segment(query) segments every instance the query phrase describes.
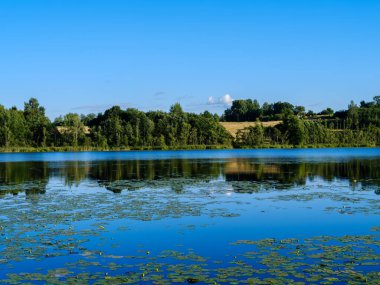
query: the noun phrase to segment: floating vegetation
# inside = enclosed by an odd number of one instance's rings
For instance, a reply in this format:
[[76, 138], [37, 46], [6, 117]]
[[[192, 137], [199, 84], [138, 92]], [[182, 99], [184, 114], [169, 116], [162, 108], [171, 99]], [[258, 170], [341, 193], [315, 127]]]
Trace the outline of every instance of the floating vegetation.
[[371, 235], [367, 236], [345, 236], [339, 237], [325, 236], [310, 238], [300, 241], [294, 238], [279, 240], [274, 239], [252, 240], [240, 240], [233, 243], [236, 248], [236, 256], [225, 255], [223, 260], [217, 261], [196, 254], [191, 250], [184, 252], [166, 250], [154, 257], [134, 256], [117, 257], [118, 263], [107, 261], [115, 257], [107, 255], [102, 262], [91, 261], [90, 254], [74, 263], [66, 263], [66, 268], [59, 268], [50, 270], [46, 273], [32, 273], [8, 274], [6, 279], [1, 280], [2, 284], [25, 284], [29, 282], [35, 283], [39, 281], [51, 284], [132, 284], [136, 283], [159, 284], [189, 283], [216, 284], [378, 284], [380, 273], [379, 269], [380, 259], [379, 251], [380, 243], [379, 236]]

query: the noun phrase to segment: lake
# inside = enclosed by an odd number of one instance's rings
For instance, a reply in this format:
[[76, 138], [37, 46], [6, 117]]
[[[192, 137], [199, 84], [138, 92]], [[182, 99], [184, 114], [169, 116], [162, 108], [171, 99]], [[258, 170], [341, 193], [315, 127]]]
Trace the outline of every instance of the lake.
[[380, 148], [343, 148], [337, 149], [161, 151], [6, 154], [0, 154], [0, 284], [279, 284], [380, 284]]

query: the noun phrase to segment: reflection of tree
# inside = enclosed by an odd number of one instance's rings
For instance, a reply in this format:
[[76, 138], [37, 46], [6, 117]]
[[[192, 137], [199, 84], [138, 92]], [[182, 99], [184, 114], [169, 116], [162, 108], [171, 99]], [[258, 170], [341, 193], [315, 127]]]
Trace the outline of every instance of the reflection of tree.
[[[171, 160], [142, 160], [96, 161], [80, 162], [76, 161], [60, 162], [16, 162], [0, 163], [0, 195], [11, 194], [16, 195], [20, 192], [24, 192], [28, 195], [45, 192], [46, 186], [50, 177], [63, 179], [67, 186], [78, 185], [86, 179], [93, 181], [115, 193], [120, 193], [123, 189], [134, 190], [146, 187], [168, 187], [179, 194], [187, 185], [191, 185], [197, 182], [206, 182], [224, 175], [225, 180], [232, 184], [236, 192], [255, 192], [263, 188], [290, 188], [295, 185], [305, 185], [307, 181], [321, 178], [326, 181], [337, 179], [349, 180], [352, 185], [380, 187], [380, 159], [354, 159], [342, 162], [305, 162], [273, 160], [274, 161], [251, 159], [209, 160], [195, 159], [173, 159]], [[378, 195], [380, 191], [376, 187], [375, 191]], [[251, 184], [239, 183], [246, 181]]]
[[301, 185], [306, 183], [306, 170], [304, 164], [292, 164], [270, 163], [260, 162], [258, 163], [251, 160], [243, 159], [233, 160], [226, 163], [224, 170], [226, 181], [243, 181], [266, 182], [275, 182], [281, 184], [291, 185], [295, 183]]
[[[307, 180], [313, 180], [318, 177], [330, 182], [336, 179], [349, 180], [351, 185], [359, 182], [363, 186], [380, 186], [380, 159], [366, 160], [358, 159], [354, 159], [344, 162], [295, 162], [291, 163], [271, 162], [265, 163], [265, 161], [257, 162], [246, 159], [235, 159], [227, 162], [224, 168], [225, 172], [226, 181], [248, 181], [266, 184], [274, 185], [278, 188], [290, 188], [295, 185], [305, 185]], [[374, 192], [379, 193], [379, 191]]]
[[[206, 163], [202, 160], [183, 160], [175, 159], [173, 160], [160, 160], [138, 161], [107, 161], [97, 162], [91, 166], [89, 174], [90, 179], [98, 181], [99, 185], [106, 187], [106, 189], [116, 193], [120, 193], [122, 189], [135, 190], [144, 187], [150, 187], [157, 185], [161, 187], [171, 187], [173, 191], [178, 192], [182, 191], [184, 184], [195, 182], [196, 180], [201, 181], [216, 179], [219, 175], [221, 167], [220, 163]], [[163, 182], [155, 184], [155, 181]], [[181, 184], [178, 180], [182, 180]]]
[[202, 160], [181, 160], [177, 159], [175, 160], [169, 160], [129, 161], [103, 161], [92, 164], [89, 175], [90, 178], [100, 181], [136, 180], [154, 180], [166, 178], [176, 178], [180, 177], [187, 178], [214, 178], [219, 175], [220, 167], [220, 163], [207, 163]]
[[5, 183], [15, 183], [13, 184], [21, 183], [26, 181], [43, 180], [47, 180], [48, 176], [48, 167], [47, 162], [7, 162], [3, 163], [0, 163], [0, 183], [4, 184]]
[[51, 164], [49, 170], [50, 168], [50, 177], [59, 177], [63, 179], [65, 184], [70, 187], [74, 186], [78, 186], [82, 181], [86, 179], [90, 170], [90, 162], [76, 161], [68, 161], [63, 163], [57, 164]]
[[9, 194], [16, 195], [21, 192], [25, 192], [27, 196], [28, 195], [42, 194], [46, 192], [46, 186], [49, 180], [49, 170], [47, 162], [6, 162], [4, 163], [0, 163], [0, 198], [2, 195]]

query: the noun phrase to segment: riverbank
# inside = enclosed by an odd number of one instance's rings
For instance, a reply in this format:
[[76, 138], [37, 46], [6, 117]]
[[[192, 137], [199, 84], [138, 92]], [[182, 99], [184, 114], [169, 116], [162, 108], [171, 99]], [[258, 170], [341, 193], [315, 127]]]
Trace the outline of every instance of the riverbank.
[[149, 150], [198, 150], [221, 149], [233, 149], [233, 147], [229, 145], [188, 145], [190, 146], [166, 147], [147, 146], [133, 147], [119, 147], [115, 148], [87, 147], [82, 146], [80, 147], [67, 146], [61, 147], [18, 147], [0, 148], [0, 153], [21, 153], [44, 152], [77, 152], [100, 151], [131, 151], [142, 150], [140, 151]]
[[351, 144], [317, 144], [315, 145], [272, 145], [250, 146], [246, 146], [234, 147], [230, 145], [191, 145], [187, 146], [167, 147], [146, 146], [136, 147], [103, 148], [99, 147], [75, 147], [71, 146], [57, 147], [18, 147], [0, 148], [0, 153], [23, 153], [56, 152], [77, 152], [100, 151], [138, 151], [161, 150], [209, 150], [216, 149], [214, 150], [223, 149], [299, 149], [306, 148], [304, 149], [317, 148], [347, 148], [366, 147], [373, 148], [380, 147], [375, 145], [363, 144], [359, 145]]

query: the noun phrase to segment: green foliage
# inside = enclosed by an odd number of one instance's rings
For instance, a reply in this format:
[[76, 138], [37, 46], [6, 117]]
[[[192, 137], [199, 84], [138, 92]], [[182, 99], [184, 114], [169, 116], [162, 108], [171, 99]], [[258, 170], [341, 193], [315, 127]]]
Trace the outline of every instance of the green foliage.
[[237, 141], [246, 145], [258, 146], [263, 145], [264, 141], [264, 129], [262, 125], [261, 124], [257, 124], [256, 126], [251, 127], [238, 131], [237, 135], [236, 140]]
[[318, 114], [322, 115], [333, 116], [334, 114], [334, 110], [330, 108], [327, 108], [323, 110]]
[[[264, 134], [262, 139], [257, 127], [251, 127], [238, 131], [234, 145], [237, 147], [247, 147], [306, 146], [310, 147], [319, 146], [380, 146], [380, 96], [375, 96], [373, 102], [361, 102], [359, 107], [352, 100], [347, 110], [335, 112], [330, 108], [327, 108], [316, 115], [314, 112], [310, 111], [305, 115], [303, 106], [294, 106], [285, 102], [279, 102], [272, 104], [264, 103], [261, 109], [262, 119], [265, 120], [268, 118], [277, 119], [281, 118], [283, 122], [273, 127], [268, 127], [264, 128]], [[236, 121], [236, 117], [228, 117], [233, 108], [226, 110], [223, 119], [229, 118], [233, 121]], [[241, 102], [235, 105], [235, 109], [245, 105]], [[239, 111], [234, 110], [235, 113]]]
[[257, 100], [245, 99], [247, 100], [234, 100], [232, 106], [223, 113], [222, 119], [225, 121], [239, 122], [250, 121], [254, 121], [258, 119], [262, 121], [280, 120], [287, 116], [292, 115], [297, 115], [301, 116], [305, 115], [305, 107], [301, 106], [294, 106], [287, 102], [277, 102], [272, 104], [265, 102], [261, 108]]
[[284, 119], [284, 124], [283, 124], [286, 131], [286, 137], [288, 142], [293, 145], [301, 145], [304, 143], [306, 134], [305, 133], [304, 123], [296, 116], [292, 115]]
[[[380, 146], [380, 96], [375, 96], [373, 102], [361, 102], [359, 107], [352, 101], [347, 109], [333, 113], [330, 107], [317, 114], [309, 111], [306, 115], [304, 106], [294, 106], [288, 102], [264, 103], [261, 108], [257, 100], [234, 100], [232, 107], [226, 110], [222, 118], [207, 111], [200, 114], [184, 112], [179, 102], [170, 107], [169, 112], [157, 111], [143, 112], [133, 108], [123, 110], [119, 107], [115, 106], [99, 114], [81, 115], [70, 113], [55, 119], [53, 123], [45, 116], [45, 110], [34, 97], [24, 104], [24, 110], [18, 110], [14, 107], [8, 109], [0, 104], [0, 149], [12, 151], [51, 150], [75, 150], [162, 149], [191, 149], [239, 147], [274, 147], [305, 146], [309, 147], [332, 146]], [[257, 125], [239, 131], [234, 139], [219, 122], [220, 119], [234, 121], [257, 119]], [[264, 127], [259, 120], [263, 121], [271, 119], [281, 119], [282, 123], [272, 126]]]
[[47, 140], [47, 135], [48, 137], [47, 131], [51, 124], [49, 119], [45, 115], [45, 111], [44, 107], [40, 106], [38, 100], [32, 97], [29, 101], [24, 104], [24, 115], [26, 120], [28, 132], [27, 137], [28, 144], [34, 146], [46, 146]]
[[261, 112], [260, 106], [257, 100], [254, 100], [249, 99], [245, 100], [234, 100], [232, 104], [231, 108], [227, 109], [224, 114], [224, 119], [227, 121], [235, 121], [239, 122], [244, 121], [254, 121], [260, 117], [262, 110]]
[[27, 139], [28, 132], [26, 119], [25, 118], [23, 112], [18, 110], [14, 107], [8, 110], [4, 108], [4, 107], [0, 105], [0, 146], [4, 147], [17, 146], [24, 146], [28, 144]]
[[63, 125], [65, 128], [63, 130], [65, 142], [69, 145], [76, 146], [82, 142], [84, 141], [85, 137], [84, 125], [82, 121], [80, 116], [78, 114], [68, 113], [70, 114], [65, 115], [63, 121]]

